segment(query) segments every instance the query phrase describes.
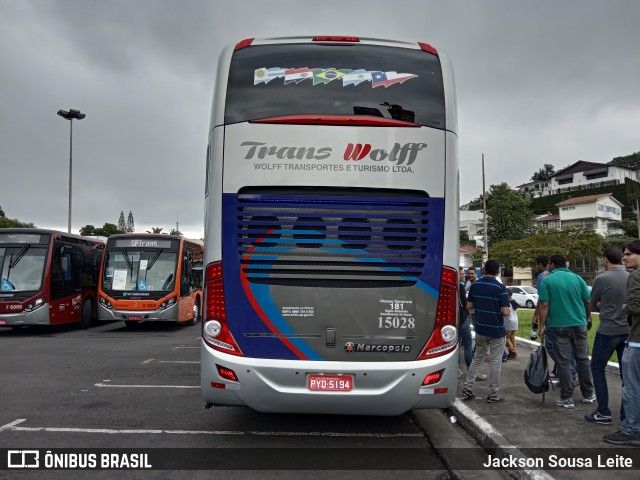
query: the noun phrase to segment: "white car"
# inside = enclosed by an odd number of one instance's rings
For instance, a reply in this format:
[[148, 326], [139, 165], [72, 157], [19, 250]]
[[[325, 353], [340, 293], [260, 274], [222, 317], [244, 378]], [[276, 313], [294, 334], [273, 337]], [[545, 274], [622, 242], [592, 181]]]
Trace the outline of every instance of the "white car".
[[513, 293], [512, 298], [522, 307], [531, 308], [535, 308], [538, 302], [538, 292], [536, 288], [531, 286], [509, 286], [508, 289]]

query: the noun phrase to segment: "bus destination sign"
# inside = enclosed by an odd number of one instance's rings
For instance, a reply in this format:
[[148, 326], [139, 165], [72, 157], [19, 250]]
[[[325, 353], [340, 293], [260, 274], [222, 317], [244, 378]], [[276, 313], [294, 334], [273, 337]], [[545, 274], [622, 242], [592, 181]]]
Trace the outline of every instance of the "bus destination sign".
[[142, 239], [124, 239], [122, 240], [115, 240], [115, 248], [171, 248], [171, 240]]

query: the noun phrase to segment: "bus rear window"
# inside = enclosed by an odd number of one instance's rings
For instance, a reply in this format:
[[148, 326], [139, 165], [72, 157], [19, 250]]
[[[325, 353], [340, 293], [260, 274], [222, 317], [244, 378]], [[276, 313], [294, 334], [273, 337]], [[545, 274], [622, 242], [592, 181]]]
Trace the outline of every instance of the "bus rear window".
[[441, 129], [445, 129], [445, 111], [442, 75], [439, 59], [420, 50], [392, 47], [364, 45], [281, 44], [254, 46], [236, 51], [232, 57], [228, 82], [225, 116], [225, 124], [291, 115], [364, 115], [404, 121]]

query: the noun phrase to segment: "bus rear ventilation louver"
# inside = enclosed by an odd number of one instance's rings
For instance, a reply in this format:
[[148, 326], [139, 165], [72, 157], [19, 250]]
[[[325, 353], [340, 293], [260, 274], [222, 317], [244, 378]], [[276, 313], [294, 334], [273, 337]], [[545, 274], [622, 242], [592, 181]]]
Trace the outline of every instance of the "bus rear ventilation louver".
[[394, 195], [394, 191], [383, 190], [356, 195], [338, 194], [333, 190], [331, 195], [312, 195], [299, 193], [275, 194], [254, 192], [238, 195], [236, 204], [237, 220], [236, 230], [239, 261], [243, 272], [250, 282], [277, 285], [338, 288], [361, 288], [410, 286], [415, 284], [423, 271], [428, 250], [429, 197], [408, 197], [406, 193]]

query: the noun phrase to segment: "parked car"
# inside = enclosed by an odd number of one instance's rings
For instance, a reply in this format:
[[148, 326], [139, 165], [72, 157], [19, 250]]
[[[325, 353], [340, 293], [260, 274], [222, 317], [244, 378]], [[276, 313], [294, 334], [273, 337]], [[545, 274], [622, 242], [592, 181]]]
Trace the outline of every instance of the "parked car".
[[529, 308], [535, 308], [538, 302], [538, 292], [535, 287], [527, 286], [509, 286], [506, 288], [513, 293], [512, 298], [517, 302], [519, 306]]

